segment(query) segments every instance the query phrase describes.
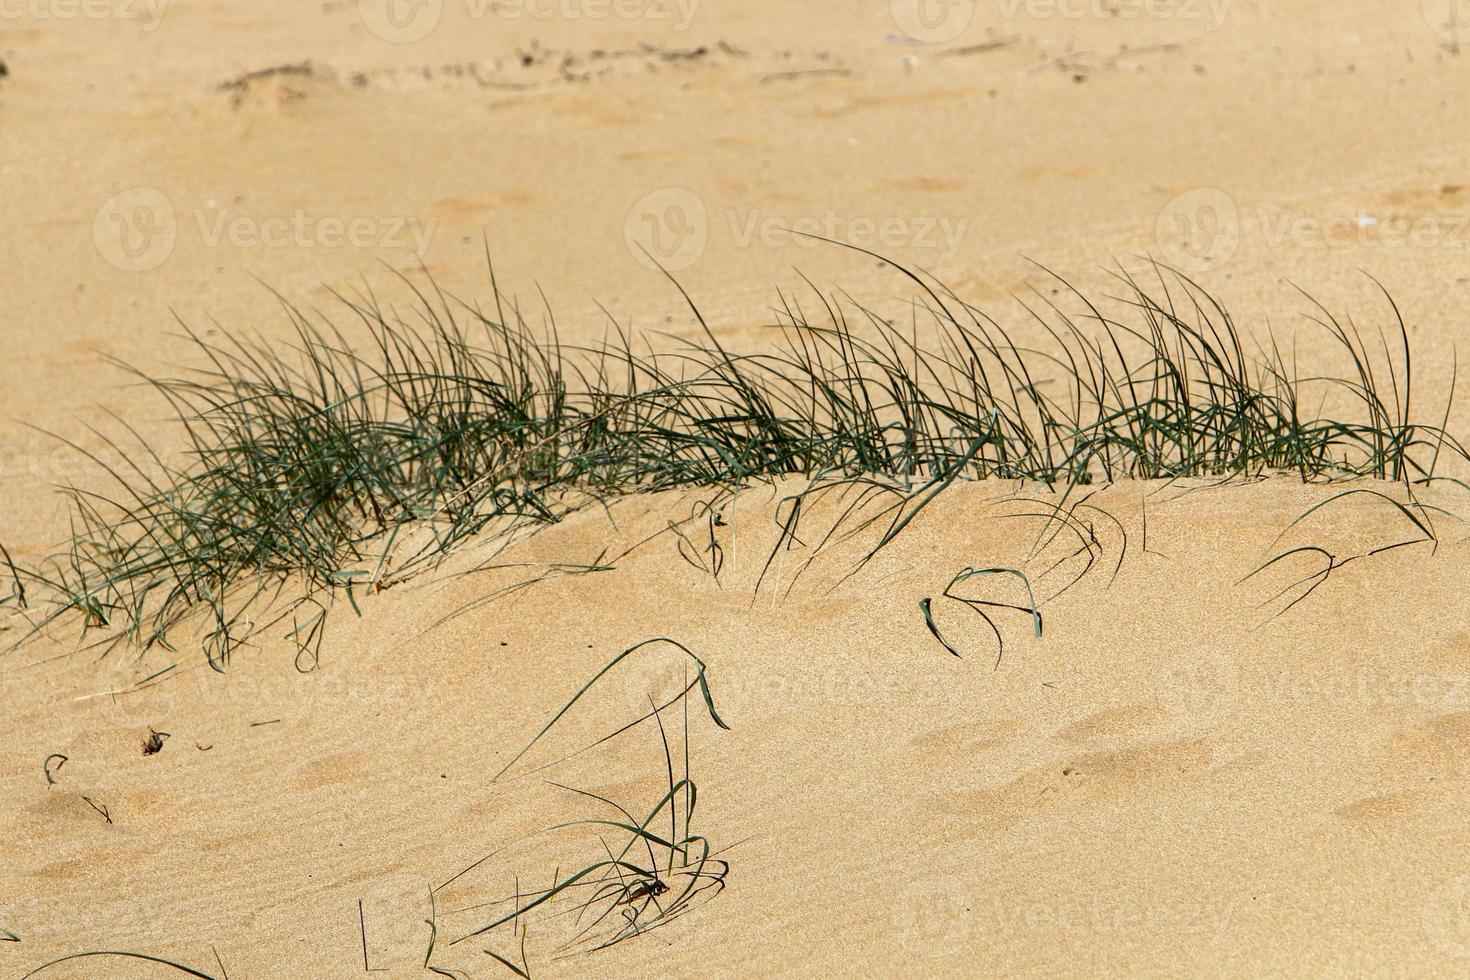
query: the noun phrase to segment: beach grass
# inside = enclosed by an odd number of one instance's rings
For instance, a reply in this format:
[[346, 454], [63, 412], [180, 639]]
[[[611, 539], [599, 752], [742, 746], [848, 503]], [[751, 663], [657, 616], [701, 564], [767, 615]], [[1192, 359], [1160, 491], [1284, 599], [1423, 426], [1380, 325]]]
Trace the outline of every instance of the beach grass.
[[[180, 456], [154, 447], [121, 418], [101, 449], [76, 449], [91, 458], [98, 480], [68, 488], [72, 530], [65, 545], [43, 563], [21, 568], [1, 554], [13, 583], [10, 602], [27, 606], [33, 633], [66, 619], [100, 642], [172, 648], [181, 632], [221, 671], [250, 630], [285, 621], [310, 662], [330, 602], [377, 592], [433, 567], [470, 541], [506, 540], [624, 495], [697, 486], [725, 495], [756, 481], [803, 478], [806, 489], [784, 500], [784, 534], [794, 539], [804, 504], [813, 494], [857, 492], [853, 511], [875, 495], [887, 497], [886, 528], [868, 558], [895, 539], [926, 505], [956, 481], [1001, 478], [1064, 490], [1127, 478], [1231, 477], [1283, 473], [1313, 482], [1366, 477], [1419, 485], [1467, 452], [1447, 430], [1454, 391], [1442, 393], [1427, 419], [1415, 413], [1413, 360], [1404, 319], [1385, 292], [1386, 327], [1365, 332], [1317, 305], [1309, 312], [1341, 355], [1300, 366], [1271, 334], [1246, 334], [1217, 299], [1184, 275], [1153, 265], [1143, 274], [1116, 273], [1116, 296], [1095, 301], [1057, 277], [1017, 303], [1021, 319], [1005, 325], [921, 272], [888, 263], [908, 291], [898, 315], [885, 316], [843, 294], [779, 292], [769, 345], [733, 353], [686, 295], [696, 338], [653, 345], [612, 319], [600, 344], [563, 344], [549, 310], [529, 315], [490, 278], [490, 304], [479, 306], [401, 277], [408, 306], [385, 303], [370, 291], [337, 294], [332, 317], [281, 302], [295, 339], [287, 345], [182, 330], [196, 367], [179, 375], [134, 374], [164, 401], [187, 450]], [[686, 537], [678, 543], [685, 559], [718, 571], [721, 554]]]

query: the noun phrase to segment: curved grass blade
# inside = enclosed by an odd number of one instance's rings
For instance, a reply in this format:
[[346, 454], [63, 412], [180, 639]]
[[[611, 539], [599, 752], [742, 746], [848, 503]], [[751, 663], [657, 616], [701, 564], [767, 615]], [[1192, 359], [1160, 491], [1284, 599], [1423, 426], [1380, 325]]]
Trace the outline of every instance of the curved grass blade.
[[[510, 761], [493, 777], [496, 781], [525, 756], [577, 703], [600, 679], [625, 659], [654, 644], [665, 643], [673, 646], [693, 662], [697, 668], [695, 679], [686, 690], [698, 687], [710, 718], [721, 729], [729, 730], [729, 725], [725, 723], [716, 710], [707, 680], [705, 664], [690, 650], [679, 642], [667, 637], [657, 637], [637, 643], [620, 653], [594, 675]], [[614, 736], [605, 736], [598, 744]], [[626, 726], [614, 735], [626, 730]]]

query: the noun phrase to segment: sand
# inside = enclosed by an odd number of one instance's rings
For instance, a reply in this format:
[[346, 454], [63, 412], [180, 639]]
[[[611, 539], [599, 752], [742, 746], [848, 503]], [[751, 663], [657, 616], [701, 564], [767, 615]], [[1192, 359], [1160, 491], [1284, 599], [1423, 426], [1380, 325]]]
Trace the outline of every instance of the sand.
[[[858, 576], [836, 584], [858, 551], [832, 549], [788, 590], [804, 552], [785, 554], [759, 588], [780, 489], [751, 488], [731, 511], [719, 580], [681, 560], [668, 535], [623, 556], [611, 572], [558, 577], [425, 629], [446, 614], [515, 580], [509, 571], [458, 576], [476, 557], [334, 612], [316, 671], [299, 674], [281, 630], [265, 632], [222, 679], [192, 659], [169, 682], [117, 697], [175, 659], [123, 649], [100, 661], [63, 628], [0, 660], [0, 930], [2, 976], [86, 949], [142, 951], [230, 977], [424, 976], [431, 887], [520, 833], [588, 810], [537, 776], [492, 778], [591, 674], [622, 649], [653, 636], [675, 637], [703, 659], [727, 732], [691, 714], [699, 828], [731, 864], [727, 890], [661, 930], [583, 959], [532, 958], [535, 975], [1454, 974], [1470, 970], [1470, 679], [1465, 526], [1445, 516], [1438, 541], [1354, 561], [1284, 616], [1266, 600], [1284, 578], [1240, 580], [1282, 547], [1277, 533], [1334, 489], [1276, 478], [1235, 483], [1123, 483], [1101, 490], [1103, 563], [1046, 608], [1041, 638], [1021, 614], [1000, 617], [1006, 651], [956, 603], [933, 607], [960, 660], [929, 635], [918, 607], [964, 566], [1037, 564], [1035, 519], [998, 520], [1020, 488], [996, 482], [955, 487]], [[637, 329], [692, 336], [696, 326], [643, 250], [671, 265], [728, 343], [756, 347], [778, 289], [800, 289], [796, 270], [864, 300], [894, 301], [905, 286], [866, 257], [791, 237], [789, 226], [858, 242], [940, 274], [967, 298], [1001, 311], [1047, 266], [1087, 289], [1107, 289], [1106, 267], [1152, 253], [1200, 277], [1252, 332], [1270, 326], [1305, 359], [1328, 344], [1293, 283], [1374, 328], [1388, 316], [1375, 276], [1405, 311], [1425, 402], [1444, 397], [1470, 294], [1470, 134], [1461, 123], [1470, 77], [1448, 3], [1124, 4], [978, 3], [926, 21], [902, 3], [444, 6], [391, 22], [380, 3], [0, 4], [0, 153], [5, 357], [0, 363], [0, 538], [20, 560], [44, 554], [65, 536], [66, 504], [52, 486], [92, 474], [29, 425], [81, 440], [113, 410], [178, 448], [158, 403], [100, 355], [167, 372], [180, 360], [172, 313], [199, 327], [282, 337], [289, 326], [261, 281], [308, 307], [364, 280], [391, 290], [393, 270], [422, 282], [421, 263], [461, 295], [486, 297], [485, 253], [529, 309], [546, 294], [566, 338], [600, 337], [603, 305]], [[512, 550], [519, 560], [587, 562], [642, 540], [701, 499], [693, 493], [640, 497], [571, 519]], [[562, 766], [556, 779], [642, 807], [661, 793], [663, 755], [646, 729]], [[1409, 536], [1401, 515], [1363, 495], [1340, 517], [1303, 530], [1344, 558]], [[179, 976], [141, 961], [83, 960], [46, 970], [45, 977]], [[433, 964], [475, 977], [511, 976], [471, 942], [438, 950]], [[679, 661], [664, 648], [619, 688], [633, 702]], [[616, 705], [576, 718], [568, 746], [616, 715]], [[1443, 487], [1425, 499], [1461, 511], [1464, 492]], [[156, 754], [141, 749], [151, 729], [170, 734]]]

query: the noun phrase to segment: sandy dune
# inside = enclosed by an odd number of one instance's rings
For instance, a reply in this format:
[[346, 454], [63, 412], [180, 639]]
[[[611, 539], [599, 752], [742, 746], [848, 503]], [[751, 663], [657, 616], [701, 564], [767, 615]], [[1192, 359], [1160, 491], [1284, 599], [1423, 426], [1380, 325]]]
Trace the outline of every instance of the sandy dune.
[[[1051, 568], [1065, 547], [1042, 536], [1046, 490], [991, 481], [954, 487], [858, 575], [843, 581], [863, 543], [813, 549], [778, 548], [777, 487], [751, 487], [726, 512], [719, 577], [679, 558], [667, 523], [690, 515], [700, 493], [646, 495], [582, 514], [520, 543], [496, 561], [588, 563], [619, 554], [610, 571], [560, 575], [427, 627], [524, 576], [516, 569], [467, 574], [483, 554], [333, 612], [316, 670], [301, 674], [282, 629], [264, 632], [223, 679], [192, 658], [162, 682], [125, 694], [178, 658], [123, 649], [99, 661], [64, 627], [0, 660], [0, 976], [89, 949], [142, 951], [228, 977], [426, 976], [431, 888], [520, 833], [598, 809], [524, 769], [493, 778], [587, 678], [622, 649], [656, 636], [677, 639], [703, 659], [726, 732], [691, 707], [691, 774], [700, 788], [696, 825], [730, 865], [727, 889], [656, 932], [585, 958], [555, 960], [531, 933], [532, 975], [1461, 974], [1470, 962], [1470, 674], [1464, 489], [1431, 487], [1438, 542], [1367, 554], [1416, 536], [1399, 511], [1366, 493], [1277, 538], [1302, 511], [1344, 489], [1272, 480], [1123, 482], [1097, 492], [1097, 564], [1044, 607], [1041, 637], [1025, 613], [998, 615], [1004, 646], [959, 603], [936, 598], [963, 567]], [[289, 325], [260, 281], [308, 307], [360, 282], [422, 281], [421, 262], [463, 297], [486, 296], [485, 251], [529, 310], [546, 294], [565, 338], [601, 337], [605, 307], [636, 329], [691, 338], [697, 326], [643, 250], [672, 268], [732, 346], [759, 346], [772, 302], [807, 276], [864, 300], [903, 301], [904, 283], [865, 257], [791, 236], [792, 227], [863, 244], [941, 275], [968, 299], [1005, 311], [1044, 266], [1106, 293], [1106, 266], [1150, 253], [1198, 276], [1257, 335], [1268, 325], [1307, 359], [1326, 344], [1295, 284], [1373, 329], [1389, 315], [1375, 276], [1405, 312], [1423, 404], [1444, 404], [1470, 293], [1470, 137], [1461, 121], [1470, 81], [1449, 2], [1148, 5], [957, 4], [938, 22], [899, 2], [693, 4], [643, 7], [443, 3], [434, 20], [383, 20], [382, 4], [120, 0], [91, 17], [29, 0], [0, 9], [0, 174], [8, 233], [0, 237], [6, 352], [0, 375], [0, 539], [21, 562], [47, 554], [66, 534], [66, 504], [51, 488], [95, 473], [30, 425], [88, 444], [110, 410], [179, 449], [157, 403], [99, 354], [165, 372], [180, 358], [171, 311], [199, 328], [283, 337]], [[667, 788], [657, 734], [643, 727], [557, 768], [554, 779], [644, 810]], [[666, 645], [635, 661], [536, 758], [578, 747], [673, 681], [684, 662]], [[1241, 580], [1282, 549], [1308, 541], [1349, 562], [1291, 610], [1272, 595], [1308, 570], [1295, 565]], [[47, 969], [46, 977], [181, 976], [144, 961], [85, 959]], [[475, 978], [514, 974], [446, 933], [431, 963]], [[454, 898], [469, 906], [516, 891], [513, 869], [492, 864]], [[946, 653], [919, 611], [925, 597], [960, 659]], [[1046, 579], [1045, 599], [1075, 574], [1075, 557]]]

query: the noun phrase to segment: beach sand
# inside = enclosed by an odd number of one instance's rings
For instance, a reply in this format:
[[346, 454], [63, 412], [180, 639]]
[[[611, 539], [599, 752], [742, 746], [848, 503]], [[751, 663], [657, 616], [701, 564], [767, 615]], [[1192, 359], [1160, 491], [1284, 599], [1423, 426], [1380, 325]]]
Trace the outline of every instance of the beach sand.
[[[696, 827], [731, 865], [726, 889], [653, 933], [582, 958], [553, 959], [530, 934], [533, 975], [1452, 975], [1470, 969], [1470, 638], [1464, 489], [1430, 487], [1439, 542], [1367, 554], [1416, 535], [1400, 511], [1367, 493], [1288, 531], [1295, 517], [1344, 488], [1273, 479], [1121, 482], [1097, 491], [1099, 565], [1046, 605], [1039, 638], [1027, 614], [999, 613], [1004, 655], [985, 624], [939, 594], [962, 567], [1047, 568], [1063, 554], [1043, 536], [1047, 489], [987, 481], [953, 486], [854, 577], [861, 541], [824, 550], [781, 546], [777, 501], [794, 487], [750, 487], [726, 510], [719, 578], [684, 562], [664, 529], [699, 505], [700, 491], [643, 495], [579, 515], [517, 544], [496, 561], [614, 565], [609, 571], [561, 575], [438, 621], [518, 579], [516, 569], [476, 572], [473, 547], [436, 572], [333, 610], [315, 671], [298, 672], [285, 626], [263, 631], [221, 678], [181, 639], [179, 653], [79, 650], [74, 623], [27, 642], [0, 660], [0, 941], [0, 976], [92, 949], [145, 952], [228, 977], [425, 976], [432, 888], [520, 833], [597, 810], [527, 770], [494, 777], [598, 668], [639, 641], [669, 636], [701, 658], [726, 731], [691, 705], [691, 776], [700, 785]], [[27, 1], [0, 19], [0, 179], [5, 356], [0, 362], [0, 541], [23, 563], [65, 540], [67, 503], [54, 486], [97, 474], [37, 428], [89, 445], [114, 411], [173, 451], [183, 445], [161, 402], [106, 357], [166, 375], [189, 365], [174, 316], [201, 330], [284, 338], [291, 327], [271, 289], [309, 309], [363, 284], [399, 298], [428, 271], [459, 296], [488, 298], [486, 260], [536, 323], [546, 300], [564, 340], [595, 342], [611, 314], [637, 331], [692, 339], [699, 327], [649, 254], [674, 271], [725, 343], [757, 349], [780, 296], [813, 281], [866, 302], [902, 304], [912, 286], [869, 256], [791, 235], [792, 228], [856, 243], [934, 273], [997, 316], [1023, 317], [1013, 295], [1054, 288], [1043, 267], [1096, 295], [1115, 291], [1108, 270], [1169, 261], [1225, 301], [1247, 335], [1271, 330], [1303, 360], [1338, 357], [1297, 286], [1372, 332], [1394, 320], [1378, 281], [1405, 314], [1420, 404], [1444, 406], [1470, 308], [1470, 70], [1445, 3], [1166, 4], [960, 3], [927, 20], [903, 3], [427, 4], [394, 21], [379, 3], [140, 1], [87, 8]], [[565, 763], [554, 779], [647, 810], [667, 787], [658, 734], [645, 727]], [[622, 704], [591, 705], [556, 736], [574, 748], [683, 667], [674, 648], [660, 645], [616, 682]], [[1311, 542], [1351, 561], [1290, 611], [1270, 597], [1294, 575], [1245, 576], [1283, 548]], [[441, 934], [433, 965], [474, 977], [512, 976], [477, 943]], [[159, 964], [109, 958], [58, 964], [46, 978], [180, 976]], [[480, 898], [502, 898], [520, 885], [490, 866]], [[924, 597], [962, 658], [949, 655], [924, 624]], [[175, 662], [164, 682], [125, 692]]]

